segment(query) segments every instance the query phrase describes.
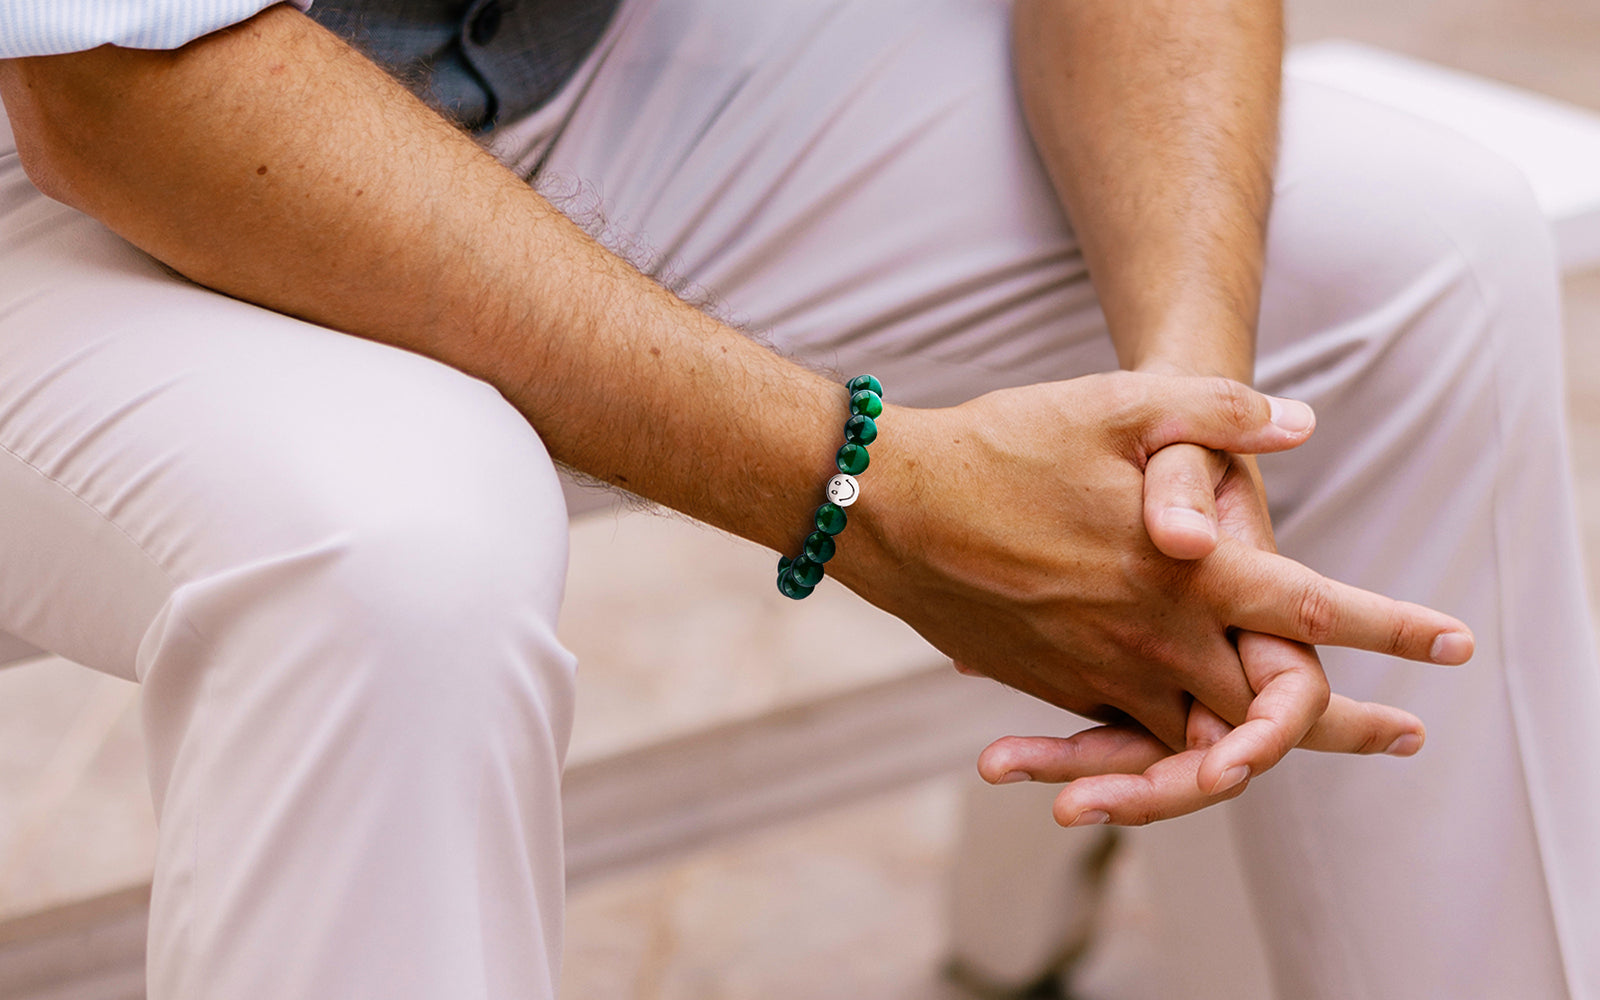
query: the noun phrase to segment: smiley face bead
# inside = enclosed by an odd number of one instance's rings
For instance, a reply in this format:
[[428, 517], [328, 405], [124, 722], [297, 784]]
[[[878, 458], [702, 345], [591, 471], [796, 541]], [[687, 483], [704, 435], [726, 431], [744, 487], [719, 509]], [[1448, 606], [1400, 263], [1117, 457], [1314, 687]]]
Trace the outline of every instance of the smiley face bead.
[[830, 478], [826, 488], [826, 493], [829, 500], [840, 507], [849, 507], [859, 498], [859, 483], [854, 476], [842, 473]]
[[844, 443], [835, 456], [837, 472], [825, 485], [826, 500], [816, 510], [813, 517], [815, 529], [807, 535], [800, 554], [793, 558], [783, 557], [779, 559], [777, 587], [786, 597], [798, 600], [807, 597], [825, 576], [824, 565], [836, 554], [836, 539], [849, 521], [844, 510], [859, 500], [860, 488], [857, 478], [869, 465], [868, 447], [878, 438], [877, 420], [884, 412], [881, 382], [870, 375], [861, 375], [847, 383], [850, 413], [844, 428]]

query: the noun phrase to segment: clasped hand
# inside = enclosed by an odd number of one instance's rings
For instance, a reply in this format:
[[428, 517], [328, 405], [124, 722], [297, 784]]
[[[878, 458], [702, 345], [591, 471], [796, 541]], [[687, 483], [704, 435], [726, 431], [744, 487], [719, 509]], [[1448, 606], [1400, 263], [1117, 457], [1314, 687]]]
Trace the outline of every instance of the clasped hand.
[[1421, 748], [1423, 725], [1407, 712], [1332, 695], [1312, 646], [1332, 643], [1438, 663], [1464, 663], [1473, 648], [1467, 627], [1449, 616], [1330, 580], [1275, 552], [1253, 455], [1290, 449], [1308, 440], [1315, 420], [1305, 404], [1267, 397], [1230, 380], [1121, 372], [995, 392], [949, 410], [898, 410], [894, 431], [917, 458], [897, 502], [905, 515], [883, 525], [880, 540], [897, 569], [862, 589], [873, 602], [902, 617], [966, 672], [980, 673], [1103, 724], [1068, 738], [1004, 738], [983, 751], [978, 768], [989, 781], [1071, 781], [1056, 801], [1055, 818], [1065, 825], [1111, 822], [1135, 824], [1178, 815], [1233, 796], [1295, 746], [1337, 752], [1410, 754]]

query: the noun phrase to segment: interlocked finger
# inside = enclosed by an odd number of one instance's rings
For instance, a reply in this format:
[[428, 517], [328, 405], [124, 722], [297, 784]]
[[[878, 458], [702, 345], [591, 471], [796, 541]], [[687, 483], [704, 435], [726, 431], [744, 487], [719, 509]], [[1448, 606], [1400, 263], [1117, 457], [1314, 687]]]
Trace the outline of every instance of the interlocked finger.
[[1414, 660], [1451, 665], [1464, 663], [1473, 652], [1473, 637], [1463, 622], [1423, 606], [1395, 600], [1327, 578], [1294, 561], [1225, 537], [1204, 564], [1204, 584], [1232, 626], [1316, 645], [1329, 644], [1369, 650]]
[[1302, 749], [1349, 754], [1385, 754], [1398, 757], [1409, 757], [1420, 751], [1426, 739], [1425, 729], [1421, 720], [1411, 713], [1383, 704], [1357, 701], [1336, 694], [1331, 697], [1328, 709], [1312, 728], [1300, 745]]
[[1243, 784], [1220, 795], [1207, 795], [1196, 784], [1196, 773], [1206, 749], [1229, 732], [1226, 723], [1203, 706], [1195, 703], [1189, 710], [1186, 736], [1189, 748], [1175, 753], [1153, 736], [1133, 726], [1104, 726], [1085, 730], [1070, 737], [1006, 737], [990, 745], [979, 758], [979, 770], [986, 780], [996, 784], [1030, 779], [1045, 782], [1071, 782], [1056, 800], [1054, 815], [1062, 825], [1089, 825], [1100, 823], [1138, 825], [1186, 814], [1232, 797], [1244, 789]]
[[1114, 773], [1074, 780], [1057, 796], [1053, 811], [1056, 821], [1065, 827], [1110, 823], [1120, 825], [1141, 825], [1190, 813], [1240, 794], [1248, 785], [1247, 781], [1214, 796], [1200, 790], [1196, 775], [1206, 750], [1229, 731], [1226, 723], [1199, 703], [1191, 708], [1189, 728], [1190, 748], [1161, 758], [1139, 774]]
[[1250, 705], [1244, 722], [1221, 738], [1206, 756], [1196, 776], [1200, 788], [1215, 795], [1271, 768], [1304, 739], [1330, 703], [1329, 685], [1314, 650], [1310, 646], [1259, 633], [1243, 632], [1237, 636], [1238, 652], [1247, 678], [1257, 694]]
[[987, 782], [998, 784], [1027, 780], [1050, 783], [1060, 783], [1111, 773], [1138, 774], [1172, 753], [1171, 749], [1147, 732], [1137, 727], [1111, 725], [1089, 728], [1066, 738], [1006, 736], [992, 743], [978, 756], [978, 771]]

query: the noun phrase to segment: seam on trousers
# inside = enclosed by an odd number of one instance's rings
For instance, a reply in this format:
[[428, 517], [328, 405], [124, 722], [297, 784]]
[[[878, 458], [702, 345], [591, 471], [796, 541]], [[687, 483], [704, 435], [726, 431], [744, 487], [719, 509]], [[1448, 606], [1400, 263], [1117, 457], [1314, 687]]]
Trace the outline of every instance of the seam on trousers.
[[[25, 477], [31, 475], [51, 493], [63, 493], [75, 501], [79, 510], [88, 512], [96, 523], [108, 527], [132, 549], [132, 558], [155, 572], [157, 579], [147, 581], [149, 586], [161, 588], [153, 594], [152, 608], [138, 610], [123, 622], [120, 616], [112, 616], [131, 630], [126, 634], [135, 640], [126, 650], [120, 646], [107, 647], [101, 651], [116, 659], [98, 664], [94, 667], [137, 682], [142, 680], [137, 664], [137, 650], [149, 634], [149, 630], [158, 619], [160, 610], [170, 604], [180, 587], [173, 575], [127, 528], [76, 490], [48, 472], [7, 444], [0, 442], [0, 457], [14, 460], [18, 476]], [[186, 628], [197, 631], [187, 616], [179, 614], [176, 619]], [[120, 661], [124, 653], [130, 658], [125, 664]], [[59, 648], [48, 652], [59, 653]]]
[[[1573, 983], [1572, 956], [1581, 953], [1560, 920], [1554, 897], [1565, 889], [1551, 879], [1546, 831], [1549, 825], [1527, 766], [1526, 734], [1531, 729], [1521, 717], [1510, 679], [1510, 661], [1506, 654], [1506, 580], [1498, 571], [1505, 566], [1498, 517], [1504, 472], [1499, 469], [1507, 452], [1503, 437], [1504, 395], [1498, 365], [1492, 379], [1497, 474], [1490, 501], [1491, 515], [1489, 528], [1498, 583], [1497, 598], [1500, 609], [1501, 669], [1500, 684], [1507, 702], [1508, 718], [1516, 743], [1518, 769], [1523, 779], [1538, 868], [1544, 879], [1545, 908], [1555, 935], [1561, 973], [1570, 997]], [[1429, 211], [1424, 203], [1418, 203], [1419, 215], [1426, 220], [1463, 263], [1470, 288], [1489, 317], [1492, 304], [1473, 254], [1465, 249], [1450, 229]], [[1358, 95], [1344, 94], [1349, 99], [1384, 108], [1387, 113], [1402, 116], [1429, 128], [1443, 130], [1504, 163], [1504, 159], [1458, 131], [1410, 112], [1386, 106]], [[1340, 934], [1341, 948], [1351, 969], [1359, 969], [1347, 938]], [[1312, 81], [1296, 80], [1298, 86], [1334, 90]], [[1504, 334], [1495, 329], [1491, 336], [1497, 343]], [[1516, 171], [1508, 162], [1505, 168]]]
[[[1525, 735], [1529, 728], [1520, 715], [1510, 680], [1510, 660], [1506, 650], [1507, 582], [1502, 570], [1507, 563], [1502, 554], [1498, 517], [1506, 451], [1503, 430], [1504, 403], [1499, 366], [1494, 366], [1491, 389], [1495, 413], [1493, 446], [1496, 454], [1496, 473], [1491, 502], [1490, 531], [1500, 613], [1500, 685], [1506, 700], [1508, 718], [1515, 740], [1518, 770], [1521, 775], [1534, 837], [1535, 859], [1544, 882], [1545, 908], [1555, 934], [1562, 976], [1571, 995], [1571, 942], [1567, 941], [1552, 898], [1559, 890], [1552, 878], [1546, 858], [1548, 853], [1544, 832], [1548, 826], [1528, 768]], [[1422, 214], [1465, 266], [1464, 271], [1472, 292], [1479, 302], [1487, 322], [1491, 322], [1491, 338], [1498, 339], [1500, 334], [1491, 321], [1494, 307], [1474, 258], [1447, 227], [1424, 209]], [[1347, 971], [1363, 984], [1362, 996], [1375, 996], [1366, 977], [1358, 975], [1362, 967], [1347, 935], [1338, 934], [1339, 948]]]
[[[1544, 786], [1528, 768], [1527, 733], [1534, 729], [1522, 715], [1526, 710], [1511, 679], [1511, 661], [1507, 651], [1510, 630], [1516, 627], [1509, 614], [1508, 583], [1503, 571], [1509, 562], [1504, 556], [1504, 540], [1500, 527], [1505, 470], [1498, 467], [1491, 502], [1490, 534], [1492, 539], [1500, 610], [1499, 632], [1502, 669], [1500, 681], [1506, 697], [1508, 713], [1516, 739], [1517, 765], [1523, 779], [1539, 868], [1544, 877], [1546, 909], [1555, 935], [1559, 964], [1567, 997], [1573, 997], [1573, 983], [1577, 981], [1571, 964], [1580, 952], [1578, 943], [1570, 940], [1555, 897], [1566, 890], [1552, 876], [1548, 858], [1551, 852], [1547, 843], [1547, 831], [1553, 822], [1544, 815]], [[1497, 455], [1503, 457], [1507, 452], [1503, 435], [1506, 410], [1500, 369], [1497, 365], [1493, 381], [1495, 444]], [[1469, 266], [1474, 288], [1485, 301], [1475, 271]]]
[[[213, 995], [208, 986], [212, 971], [205, 954], [194, 945], [195, 928], [201, 918], [200, 911], [204, 908], [205, 896], [202, 885], [201, 852], [203, 818], [207, 814], [206, 803], [197, 796], [190, 847], [190, 897], [188, 901], [188, 919], [184, 927], [185, 948], [182, 960], [194, 973], [194, 979], [205, 985], [198, 995], [204, 997]], [[197, 751], [205, 762], [201, 772], [211, 765], [211, 756], [215, 749], [215, 741], [210, 738], [209, 725], [212, 715], [213, 692], [217, 671], [205, 669], [201, 695], [189, 731], [200, 744]], [[215, 926], [215, 921], [208, 913], [209, 926]], [[201, 788], [207, 787], [203, 781], [198, 783]]]
[[102, 521], [113, 528], [127, 540], [157, 570], [175, 592], [178, 585], [172, 576], [149, 551], [145, 546], [141, 543], [119, 523], [59, 479], [47, 473], [7, 445], [0, 443], [0, 450], [43, 479], [68, 494]]
[[[1506, 409], [1502, 379], [1503, 366], [1493, 365], [1491, 383], [1496, 471], [1491, 499], [1490, 530], [1499, 610], [1500, 686], [1506, 699], [1508, 717], [1515, 739], [1517, 767], [1522, 776], [1538, 868], [1544, 879], [1545, 909], [1554, 932], [1560, 970], [1567, 997], [1572, 997], [1573, 970], [1571, 966], [1577, 943], [1569, 940], [1554, 897], [1565, 890], [1552, 876], [1548, 860], [1547, 830], [1552, 822], [1544, 815], [1543, 799], [1534, 791], [1543, 789], [1528, 767], [1527, 733], [1534, 728], [1527, 723], [1511, 680], [1511, 661], [1507, 649], [1510, 627], [1515, 627], [1508, 616], [1507, 579], [1503, 571], [1509, 563], [1504, 557], [1500, 520], [1507, 448], [1504, 437]], [[1493, 315], [1493, 303], [1473, 257], [1431, 213], [1424, 212], [1454, 251], [1464, 260], [1471, 290], [1482, 305], [1486, 317]], [[1502, 324], [1492, 324], [1490, 337], [1497, 342], [1503, 338]], [[1554, 336], [1563, 336], [1558, 326]], [[1508, 351], [1501, 356], [1514, 356]]]

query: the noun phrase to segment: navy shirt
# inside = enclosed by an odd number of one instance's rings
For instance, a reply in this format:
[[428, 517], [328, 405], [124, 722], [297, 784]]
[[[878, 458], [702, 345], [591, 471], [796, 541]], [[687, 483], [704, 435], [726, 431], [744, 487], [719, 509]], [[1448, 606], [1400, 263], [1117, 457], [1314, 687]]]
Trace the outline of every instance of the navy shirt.
[[602, 36], [619, 0], [317, 0], [310, 14], [388, 68], [433, 106], [470, 128], [481, 130], [530, 112], [550, 98], [568, 80]]
[[[617, 6], [618, 0], [316, 0], [290, 0], [395, 73], [424, 99], [469, 128], [483, 130], [536, 109], [566, 82], [597, 43]], [[113, 43], [131, 48], [170, 49], [250, 17], [279, 0], [0, 0], [0, 58], [64, 53]]]

